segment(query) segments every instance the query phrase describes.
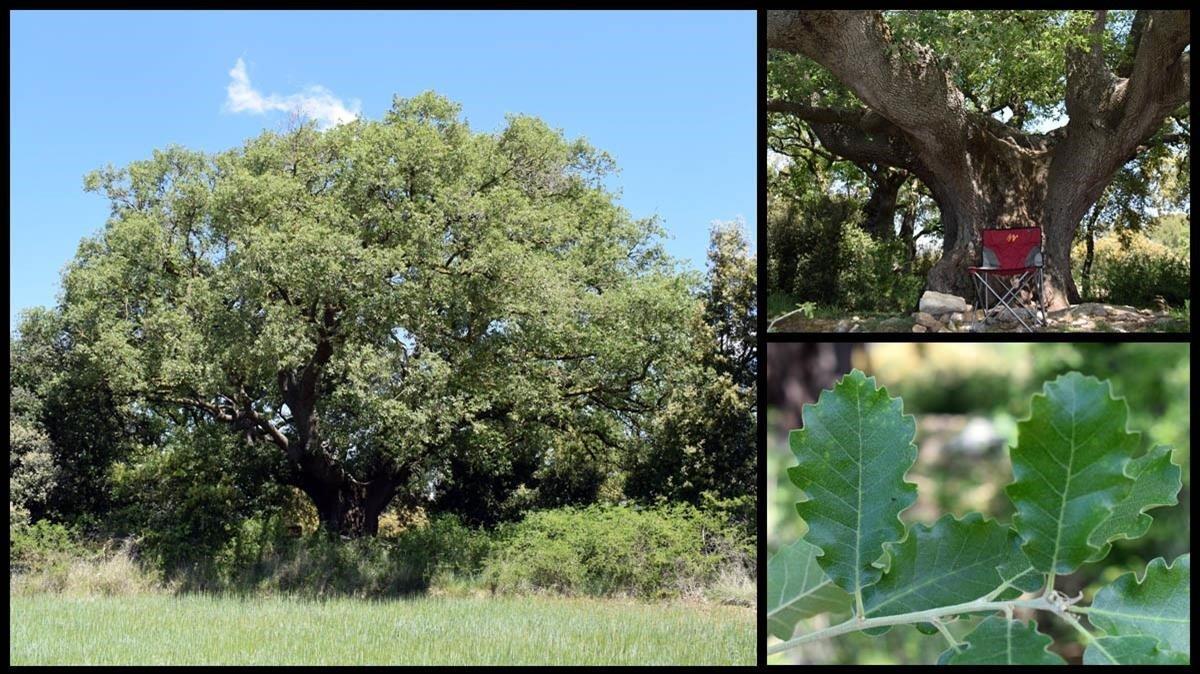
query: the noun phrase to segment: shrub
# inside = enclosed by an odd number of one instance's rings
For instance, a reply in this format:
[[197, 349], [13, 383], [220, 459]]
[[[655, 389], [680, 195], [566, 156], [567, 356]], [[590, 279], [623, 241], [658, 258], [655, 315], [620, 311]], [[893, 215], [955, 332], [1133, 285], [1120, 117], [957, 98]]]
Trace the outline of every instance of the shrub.
[[627, 506], [594, 506], [533, 512], [521, 522], [505, 526], [484, 570], [485, 583], [496, 592], [552, 591], [566, 594], [621, 595], [655, 598], [697, 594], [719, 577], [721, 571], [733, 563], [749, 569], [753, 555], [752, 546], [742, 532], [719, 515], [708, 513], [687, 505], [680, 504], [644, 510]]
[[289, 537], [280, 516], [263, 519], [253, 518], [243, 523], [234, 537], [216, 556], [213, 569], [192, 568], [179, 577], [196, 589], [221, 589], [250, 593], [372, 597], [400, 595], [426, 590], [436, 573], [469, 575], [477, 571], [488, 553], [490, 542], [485, 532], [465, 527], [454, 515], [441, 515], [421, 523], [412, 525], [393, 535], [344, 541], [319, 530], [305, 535]]
[[159, 576], [144, 569], [136, 560], [131, 542], [118, 540], [102, 545], [83, 541], [73, 529], [58, 523], [43, 520], [30, 524], [21, 522], [10, 524], [10, 577], [11, 593], [18, 594], [53, 593], [58, 594], [114, 596], [154, 591], [161, 587]]
[[[1133, 233], [1124, 243], [1119, 236], [1103, 237], [1095, 241], [1094, 257], [1090, 293], [1092, 298], [1114, 303], [1141, 306], [1153, 305], [1159, 295], [1170, 305], [1180, 307], [1190, 298], [1190, 260], [1186, 249], [1173, 249], [1152, 239], [1147, 234]], [[1082, 273], [1083, 244], [1077, 244], [1072, 254], [1078, 278]]]
[[65, 566], [71, 559], [84, 553], [84, 547], [76, 541], [71, 529], [61, 524], [41, 520], [31, 524], [18, 521], [10, 523], [10, 572], [33, 572], [51, 568]]
[[898, 239], [883, 241], [876, 240], [854, 224], [843, 227], [839, 245], [837, 286], [838, 304], [848, 309], [905, 312], [915, 308], [925, 281], [924, 273], [914, 273], [909, 267], [905, 244]]

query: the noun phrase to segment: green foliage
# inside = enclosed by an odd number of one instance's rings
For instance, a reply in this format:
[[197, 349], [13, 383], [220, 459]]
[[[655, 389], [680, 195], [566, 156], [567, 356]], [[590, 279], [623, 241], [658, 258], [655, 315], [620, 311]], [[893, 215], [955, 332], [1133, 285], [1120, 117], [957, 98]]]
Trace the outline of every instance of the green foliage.
[[[911, 269], [906, 248], [903, 242], [897, 239], [881, 241], [873, 238], [853, 224], [844, 226], [839, 244], [837, 279], [839, 305], [852, 309], [906, 312], [915, 309], [925, 282], [924, 271]], [[814, 264], [823, 264], [824, 261], [813, 260]]]
[[818, 560], [819, 548], [801, 539], [782, 548], [768, 559], [768, 583], [770, 588], [767, 606], [768, 630], [777, 638], [786, 639], [791, 637], [798, 621], [823, 613], [838, 613], [850, 608], [853, 598], [830, 580], [821, 569]]
[[[634, 445], [624, 460], [623, 494], [645, 503], [672, 501], [707, 507], [718, 501], [739, 501], [743, 510], [757, 494], [756, 381], [758, 371], [756, 293], [756, 256], [751, 253], [742, 222], [715, 223], [710, 235], [707, 272], [700, 310], [683, 329], [692, 336], [690, 348], [663, 371], [664, 395], [645, 427], [645, 442]], [[753, 515], [741, 517], [752, 528]]]
[[[936, 10], [905, 10], [886, 13], [887, 21], [897, 42], [912, 40], [930, 47], [941, 57], [940, 64], [948, 70], [955, 85], [969, 94], [968, 104], [984, 111], [1005, 103], [1029, 107], [1021, 117], [1049, 114], [1065, 97], [1065, 58], [1068, 46], [1079, 45], [1080, 29], [1090, 21], [1090, 13], [1077, 11], [1003, 10], [969, 11]], [[1110, 50], [1115, 46], [1119, 22], [1114, 22], [1105, 36]]]
[[1169, 650], [1161, 646], [1159, 641], [1151, 637], [1139, 636], [1098, 637], [1092, 641], [1084, 652], [1083, 661], [1084, 665], [1188, 665], [1190, 660], [1187, 654]]
[[[601, 184], [612, 168], [608, 156], [529, 117], [513, 116], [498, 134], [476, 133], [460, 118], [457, 104], [430, 93], [396, 101], [382, 122], [358, 121], [320, 132], [308, 125], [283, 134], [265, 133], [232, 150], [212, 155], [174, 147], [120, 169], [109, 168], [89, 175], [86, 186], [109, 197], [113, 212], [103, 232], [83, 241], [63, 280], [64, 319], [82, 365], [117, 396], [133, 399], [178, 434], [225, 416], [251, 439], [266, 441], [268, 422], [294, 443], [306, 433], [284, 407], [283, 382], [313, 374], [319, 381], [311, 402], [320, 418], [319, 452], [362, 482], [396, 466], [451, 484], [450, 459], [484, 445], [494, 453], [518, 446], [551, 472], [569, 473], [573, 461], [589, 452], [608, 459], [638, 437], [625, 416], [657, 399], [653, 368], [687, 346], [686, 319], [694, 309], [689, 279], [664, 255], [655, 222], [631, 218]], [[545, 499], [562, 502], [584, 497], [594, 474], [584, 471]], [[426, 487], [415, 478], [402, 488], [409, 497]]]
[[1154, 306], [1157, 297], [1162, 297], [1169, 305], [1180, 306], [1190, 298], [1190, 259], [1184, 254], [1144, 255], [1135, 250], [1123, 255], [1116, 255], [1097, 264], [1096, 281], [1097, 288], [1107, 290], [1106, 300], [1115, 303], [1142, 306]]
[[[1140, 446], [1137, 434], [1126, 431], [1126, 403], [1112, 397], [1111, 384], [1072, 372], [1046, 383], [1042, 393], [1034, 396], [1029, 418], [1018, 424], [1018, 441], [1011, 451], [1014, 481], [1006, 491], [1017, 511], [1011, 528], [972, 512], [960, 520], [948, 514], [932, 527], [917, 522], [896, 533], [891, 524], [916, 495], [903, 477], [914, 460], [885, 454], [912, 441], [912, 428], [896, 427], [903, 419], [900, 403], [855, 369], [803, 409], [804, 429], [792, 433], [792, 448], [800, 464], [788, 471], [805, 498], [795, 505], [807, 524], [806, 545], [783, 550], [769, 562], [768, 593], [777, 612], [770, 631], [787, 642], [769, 647], [770, 654], [816, 639], [860, 631], [879, 637], [893, 625], [914, 624], [925, 634], [941, 633], [951, 644], [937, 662], [956, 664], [1061, 664], [1061, 659], [1045, 649], [1052, 641], [1024, 623], [1011, 620], [1015, 606], [1049, 611], [1072, 623], [1096, 649], [1103, 649], [1102, 637], [1151, 637], [1159, 642], [1109, 642], [1118, 653], [1102, 656], [1109, 661], [1170, 662], [1189, 652], [1190, 555], [1167, 567], [1161, 558], [1150, 563], [1140, 584], [1131, 573], [1101, 591], [1087, 608], [1054, 589], [1054, 576], [1105, 556], [1111, 540], [1143, 536], [1149, 508], [1177, 502], [1180, 472], [1162, 447], [1135, 458]], [[839, 611], [845, 604], [822, 601], [827, 583], [837, 583], [850, 555], [855, 612], [846, 622], [788, 639], [794, 621], [826, 610]], [[960, 641], [944, 624], [947, 620], [978, 614], [988, 616]], [[1071, 614], [1085, 614], [1102, 634], [1090, 635]], [[1032, 600], [1019, 597], [1040, 588], [1042, 592]]]
[[896, 238], [881, 241], [871, 237], [855, 223], [861, 218], [857, 205], [850, 201], [820, 194], [779, 196], [775, 201], [786, 201], [787, 207], [774, 207], [768, 217], [767, 276], [769, 290], [791, 294], [807, 303], [837, 306], [848, 310], [909, 311], [916, 307], [928, 270], [935, 261], [930, 255], [919, 255], [911, 260], [904, 241]]
[[113, 467], [114, 496], [124, 505], [111, 517], [111, 526], [120, 530], [138, 532], [144, 554], [166, 571], [175, 571], [208, 560], [235, 537], [240, 522], [249, 517], [280, 511], [286, 496], [275, 475], [282, 470], [282, 457], [268, 445], [250, 445], [216, 427], [196, 426], [187, 436], [170, 436], [162, 447], [148, 448]]
[[568, 594], [621, 595], [656, 598], [693, 594], [717, 578], [724, 567], [734, 565], [752, 569], [753, 547], [738, 528], [731, 526], [721, 518], [682, 504], [653, 509], [637, 509], [620, 506], [594, 506], [534, 512], [522, 521], [502, 527], [496, 545], [484, 566], [484, 577], [490, 588], [499, 593], [549, 591]]
[[1025, 622], [1002, 618], [996, 614], [982, 621], [965, 639], [964, 647], [960, 650], [951, 649], [946, 652], [945, 659], [939, 659], [939, 664], [960, 665], [986, 665], [990, 664], [1023, 665], [1061, 665], [1066, 664], [1062, 658], [1046, 649], [1052, 642], [1051, 638], [1038, 632], [1034, 621]]
[[85, 549], [78, 541], [75, 533], [65, 525], [42, 520], [29, 524], [21, 522], [10, 523], [10, 573], [16, 573], [36, 571], [67, 565], [72, 559], [83, 555]]
[[1093, 559], [1103, 559], [1109, 552], [1109, 542], [1118, 538], [1135, 539], [1145, 534], [1154, 520], [1144, 512], [1156, 507], [1175, 505], [1182, 484], [1180, 468], [1171, 462], [1171, 450], [1158, 445], [1145, 454], [1130, 461], [1124, 473], [1135, 480], [1128, 495], [1116, 504], [1111, 514], [1089, 536], [1088, 545], [1099, 548]]
[[117, 402], [111, 389], [83, 366], [60, 311], [39, 308], [23, 312], [10, 347], [10, 493], [22, 501], [35, 519], [46, 515], [60, 520], [80, 523], [103, 516], [114, 506], [108, 472], [111, 463], [129, 454], [139, 442], [154, 437], [155, 429], [143, 418], [136, 418]]
[[998, 369], [982, 368], [965, 372], [949, 365], [932, 362], [928, 367], [914, 373], [895, 385], [895, 389], [912, 408], [928, 413], [959, 414], [974, 410], [989, 410], [1006, 407], [1017, 391], [1009, 373]]
[[847, 200], [827, 196], [819, 191], [810, 190], [786, 201], [786, 206], [778, 205], [781, 200], [775, 199], [768, 214], [767, 235], [767, 289], [793, 294], [799, 298], [821, 304], [840, 304], [838, 283], [841, 232], [846, 223], [859, 217], [856, 206]]
[[1024, 541], [1022, 548], [1036, 569], [1043, 573], [1068, 574], [1097, 552], [1100, 546], [1089, 540], [1089, 535], [1109, 518], [1117, 504], [1126, 498], [1134, 482], [1125, 469], [1138, 447], [1138, 435], [1126, 431], [1127, 406], [1123, 400], [1112, 399], [1110, 384], [1072, 372], [1046, 384], [1043, 394], [1033, 396], [1031, 418], [1018, 423], [1019, 442], [1010, 451], [1015, 481], [1005, 489], [1018, 511], [1012, 524]]
[[1150, 561], [1141, 579], [1137, 579], [1133, 573], [1125, 574], [1097, 594], [1087, 614], [1092, 624], [1111, 636], [1148, 636], [1157, 639], [1165, 649], [1190, 654], [1190, 554], [1184, 554], [1168, 565], [1162, 557]]
[[902, 540], [905, 531], [898, 515], [916, 500], [916, 486], [902, 479], [916, 458], [914, 418], [902, 414], [901, 400], [889, 397], [885, 389], [876, 387], [875, 381], [856, 369], [837, 383], [832, 391], [823, 391], [817, 404], [804, 406], [804, 428], [791, 433], [791, 446], [800, 464], [788, 470], [792, 481], [808, 498], [797, 503], [797, 511], [810, 527], [806, 539], [823, 551], [818, 558], [822, 569], [841, 588], [859, 597], [862, 589], [878, 582], [882, 572], [871, 564], [884, 552], [883, 544]]
[[947, 513], [933, 527], [915, 523], [902, 543], [888, 543], [891, 567], [877, 583], [864, 589], [863, 606], [868, 617], [907, 613], [967, 602], [986, 595], [1006, 580], [1005, 567], [1013, 567], [1007, 580], [1026, 590], [1037, 589], [1038, 579], [1029, 573], [1029, 563], [1017, 549], [1019, 538], [1015, 531], [977, 513], [969, 513], [960, 520]]
[[370, 597], [394, 596], [427, 590], [437, 572], [467, 576], [477, 572], [492, 543], [484, 531], [463, 526], [454, 515], [442, 515], [423, 524], [409, 527], [392, 536], [344, 541], [321, 532], [300, 536], [291, 536], [282, 528], [280, 517], [247, 520], [216, 556], [215, 573], [207, 578], [193, 573], [183, 578], [196, 589], [217, 589], [258, 594], [282, 594], [313, 597], [343, 596]]

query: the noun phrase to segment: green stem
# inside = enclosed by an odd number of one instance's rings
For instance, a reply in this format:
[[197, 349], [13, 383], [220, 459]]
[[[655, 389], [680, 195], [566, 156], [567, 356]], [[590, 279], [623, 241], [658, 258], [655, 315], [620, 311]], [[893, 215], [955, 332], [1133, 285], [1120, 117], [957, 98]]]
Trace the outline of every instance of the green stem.
[[[1072, 626], [1082, 636], [1085, 647], [1095, 646], [1110, 662], [1116, 664], [1117, 660], [1107, 651], [1103, 647], [1096, 638], [1096, 637], [1080, 624], [1076, 618], [1065, 612], [1059, 615], [1063, 620]], [[1075, 607], [1068, 607], [1069, 611]]]
[[935, 618], [930, 621], [946, 639], [951, 647], [957, 652], [961, 650], [961, 645], [950, 632], [943, 622], [939, 618]]
[[992, 600], [1010, 587], [1012, 587], [1014, 582], [1021, 577], [1034, 570], [1032, 567], [1030, 567], [1013, 577], [1007, 580], [1001, 585], [984, 597], [983, 598], [984, 601], [990, 601]]
[[1052, 611], [1056, 609], [1043, 597], [1026, 600], [1013, 600], [1000, 602], [980, 600], [922, 611], [864, 619], [858, 616], [837, 625], [791, 639], [768, 648], [768, 655], [785, 651], [804, 643], [881, 626], [929, 622], [934, 618], [978, 612], [995, 611], [1021, 607]]

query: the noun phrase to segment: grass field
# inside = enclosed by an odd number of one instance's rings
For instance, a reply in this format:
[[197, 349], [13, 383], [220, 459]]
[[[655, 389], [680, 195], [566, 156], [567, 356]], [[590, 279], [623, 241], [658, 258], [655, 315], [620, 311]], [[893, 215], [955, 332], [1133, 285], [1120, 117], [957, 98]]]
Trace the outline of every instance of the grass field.
[[595, 664], [755, 664], [757, 641], [754, 611], [746, 608], [676, 604], [658, 605], [611, 600], [544, 598], [427, 598], [381, 602], [345, 599], [316, 602], [282, 598], [244, 600], [209, 596], [68, 597], [47, 595], [26, 597], [10, 596], [10, 664], [315, 664]]

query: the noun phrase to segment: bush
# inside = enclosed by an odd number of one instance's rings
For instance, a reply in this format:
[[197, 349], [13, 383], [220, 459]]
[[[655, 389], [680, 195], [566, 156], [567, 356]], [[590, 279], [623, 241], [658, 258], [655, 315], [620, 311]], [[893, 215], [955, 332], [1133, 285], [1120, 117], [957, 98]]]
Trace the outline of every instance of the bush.
[[837, 303], [838, 244], [843, 223], [859, 217], [856, 207], [850, 200], [833, 198], [821, 194], [799, 201], [787, 201], [784, 207], [775, 199], [768, 216], [767, 247], [768, 292], [793, 293], [801, 299], [828, 305]]
[[897, 239], [882, 241], [874, 239], [856, 224], [862, 215], [852, 202], [824, 195], [810, 196], [800, 201], [789, 201], [786, 206], [774, 205], [768, 216], [767, 253], [768, 292], [772, 294], [788, 294], [796, 300], [847, 309], [891, 312], [911, 310], [916, 306], [929, 269], [935, 260], [923, 254], [910, 261], [904, 241]]
[[837, 287], [839, 305], [849, 309], [894, 312], [905, 312], [915, 309], [925, 282], [924, 258], [918, 258], [917, 270], [910, 268], [904, 243], [898, 239], [883, 241], [876, 240], [855, 225], [848, 225], [842, 229], [838, 258], [839, 263]]
[[75, 540], [73, 532], [64, 525], [42, 520], [32, 524], [16, 521], [10, 521], [10, 573], [33, 572], [63, 566], [84, 553], [84, 547]]
[[[1092, 298], [1118, 304], [1149, 306], [1155, 304], [1156, 296], [1161, 296], [1171, 306], [1182, 307], [1190, 297], [1190, 261], [1186, 249], [1173, 249], [1152, 239], [1146, 234], [1136, 233], [1129, 236], [1127, 242], [1122, 242], [1120, 236], [1107, 236], [1096, 240], [1090, 292]], [[1082, 275], [1083, 244], [1077, 244], [1071, 255], [1076, 262], [1077, 279]]]
[[113, 596], [153, 591], [161, 587], [158, 576], [143, 569], [134, 558], [132, 546], [124, 540], [102, 545], [84, 542], [73, 529], [58, 523], [42, 520], [31, 524], [20, 522], [10, 524], [10, 578], [11, 592], [18, 595], [42, 593]]
[[509, 593], [548, 591], [566, 594], [617, 595], [657, 598], [699, 594], [731, 566], [752, 569], [753, 546], [741, 531], [720, 516], [683, 504], [650, 509], [595, 505], [580, 509], [566, 508], [531, 513], [521, 522], [505, 526], [484, 570], [485, 583], [496, 592]]
[[128, 461], [115, 463], [110, 472], [115, 497], [121, 505], [107, 523], [118, 531], [134, 533], [139, 536], [145, 554], [167, 572], [179, 567], [193, 570], [211, 562], [215, 554], [238, 535], [239, 523], [281, 511], [294, 489], [281, 486], [274, 474], [281, 469], [282, 453], [264, 445], [246, 445], [238, 438], [219, 427], [202, 425], [186, 436], [168, 440], [162, 447], [145, 447]]
[[444, 515], [408, 527], [394, 535], [343, 541], [319, 530], [302, 536], [288, 536], [281, 517], [246, 520], [234, 537], [216, 556], [212, 568], [194, 567], [179, 576], [192, 589], [215, 590], [265, 594], [293, 594], [322, 597], [339, 595], [365, 597], [401, 595], [426, 590], [435, 574], [468, 575], [477, 572], [490, 549], [490, 542], [485, 532], [465, 527], [454, 515]]

